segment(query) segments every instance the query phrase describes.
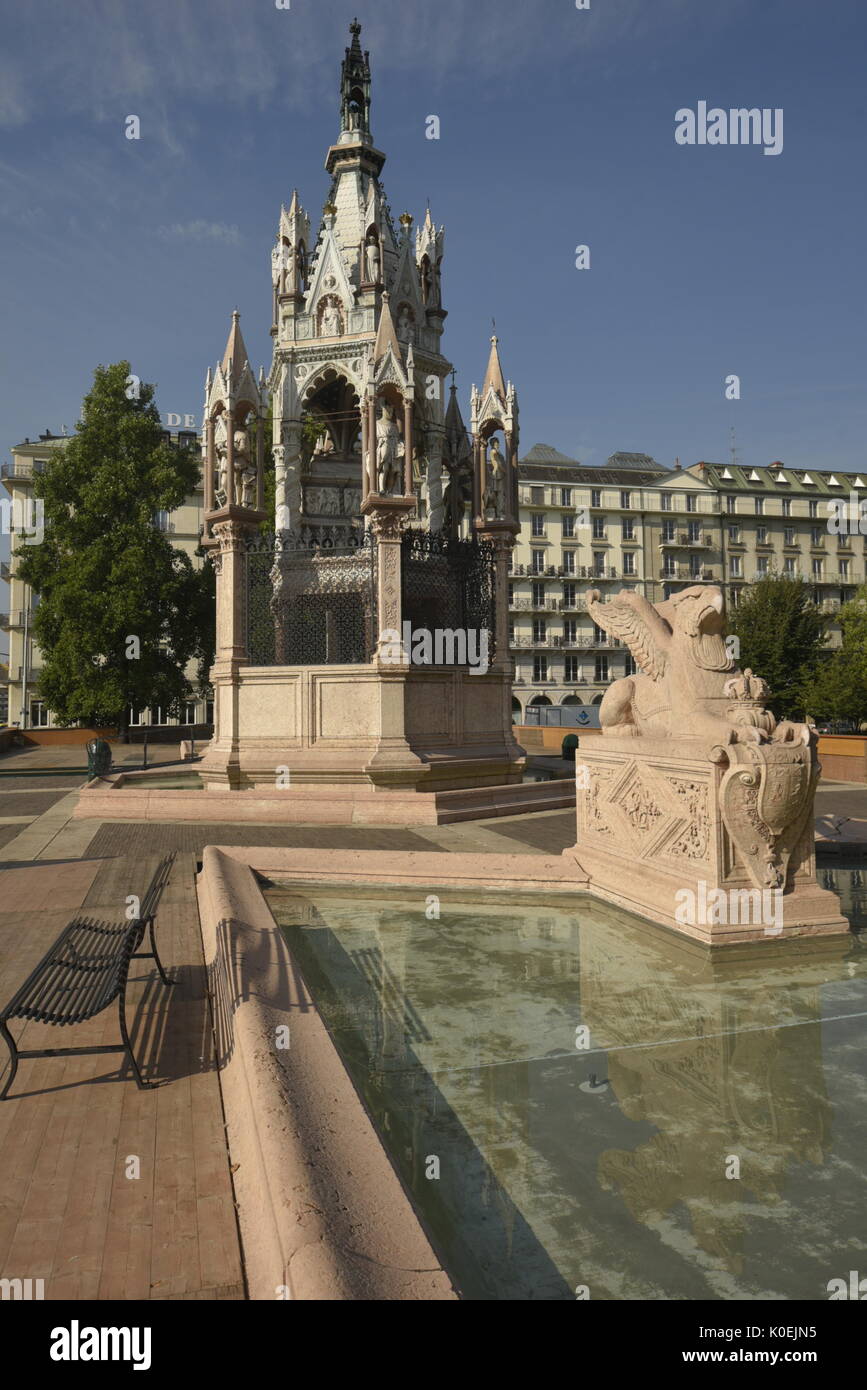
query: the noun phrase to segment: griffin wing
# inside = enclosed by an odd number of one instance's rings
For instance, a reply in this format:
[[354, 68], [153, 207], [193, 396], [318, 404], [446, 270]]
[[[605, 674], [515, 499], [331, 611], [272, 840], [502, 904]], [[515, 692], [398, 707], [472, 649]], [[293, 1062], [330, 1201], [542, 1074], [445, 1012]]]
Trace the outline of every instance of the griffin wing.
[[628, 592], [609, 602], [601, 603], [599, 591], [591, 591], [588, 600], [588, 611], [598, 626], [627, 645], [637, 664], [643, 672], [654, 680], [660, 680], [665, 671], [671, 635], [670, 627], [651, 604], [638, 593]]

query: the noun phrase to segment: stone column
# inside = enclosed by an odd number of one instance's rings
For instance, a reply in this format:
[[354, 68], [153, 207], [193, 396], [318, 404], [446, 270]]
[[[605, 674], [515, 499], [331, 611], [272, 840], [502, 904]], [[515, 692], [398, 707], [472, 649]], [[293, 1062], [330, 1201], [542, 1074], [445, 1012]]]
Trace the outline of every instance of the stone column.
[[227, 443], [226, 464], [227, 484], [226, 488], [228, 505], [234, 504], [236, 500], [235, 473], [234, 468], [234, 409], [228, 409], [226, 413]]
[[245, 541], [250, 528], [244, 524], [232, 520], [217, 522], [213, 529], [219, 548], [217, 560], [215, 666], [247, 660], [245, 623], [246, 597], [246, 562]]
[[512, 670], [512, 659], [509, 647], [508, 625], [509, 621], [508, 604], [508, 573], [515, 541], [515, 526], [507, 521], [498, 523], [487, 522], [479, 531], [479, 539], [491, 543], [494, 547], [494, 624], [496, 653], [492, 666], [502, 670]]
[[279, 424], [281, 443], [274, 446], [275, 470], [275, 522], [277, 531], [297, 528], [301, 510], [301, 489], [300, 478], [301, 456], [301, 424], [299, 420], [284, 420]]
[[516, 523], [519, 519], [518, 474], [517, 446], [514, 436], [510, 435], [507, 440], [508, 480], [509, 516], [505, 518]]
[[204, 499], [204, 512], [206, 517], [214, 509], [215, 446], [214, 427], [213, 419], [209, 418], [206, 423], [205, 438]]
[[483, 518], [484, 480], [483, 474], [484, 466], [484, 445], [480, 437], [476, 436], [473, 441], [473, 464], [472, 519], [473, 523]]
[[368, 405], [368, 428], [367, 432], [368, 448], [369, 493], [377, 493], [378, 483], [376, 472], [376, 397], [371, 393]]
[[413, 481], [413, 402], [405, 398], [404, 403], [404, 496], [414, 496]]
[[256, 487], [256, 509], [261, 512], [264, 508], [264, 421], [260, 416], [257, 420], [256, 453], [257, 482]]
[[[402, 644], [401, 537], [415, 509], [414, 499], [403, 497], [379, 497], [372, 494], [362, 506], [376, 543], [376, 576], [378, 607], [378, 637], [374, 663], [378, 675], [379, 708], [377, 749], [364, 769], [374, 786], [414, 788], [427, 773], [427, 765], [411, 748], [406, 737], [406, 685], [409, 674], [409, 654]], [[393, 640], [384, 640], [384, 635], [389, 632], [401, 638], [397, 652]]]
[[429, 425], [427, 433], [427, 460], [428, 526], [431, 532], [438, 532], [442, 530], [445, 522], [443, 505], [442, 460], [444, 433], [441, 427]]
[[370, 491], [368, 471], [368, 412], [366, 406], [363, 402], [360, 410], [361, 432], [361, 459], [362, 463], [361, 474], [362, 491], [361, 502], [365, 502]]

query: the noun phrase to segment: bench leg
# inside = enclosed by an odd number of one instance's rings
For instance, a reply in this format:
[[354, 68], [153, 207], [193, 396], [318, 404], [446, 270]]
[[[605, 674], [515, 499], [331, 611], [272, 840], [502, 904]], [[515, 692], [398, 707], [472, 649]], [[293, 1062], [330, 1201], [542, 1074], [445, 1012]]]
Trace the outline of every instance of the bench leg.
[[157, 950], [155, 938], [155, 919], [151, 916], [149, 924], [149, 935], [151, 947], [151, 952], [156, 963], [161, 978], [164, 984], [170, 985], [176, 982], [167, 976], [160, 959]]
[[139, 1089], [153, 1089], [154, 1083], [144, 1081], [132, 1050], [126, 1023], [125, 1010], [125, 992], [122, 990], [119, 996], [119, 1021], [121, 1034], [126, 1054], [130, 1062]]
[[5, 1100], [16, 1074], [18, 1066], [18, 1052], [17, 1047], [4, 1019], [0, 1019], [0, 1033], [6, 1042], [10, 1052], [10, 1072], [0, 1096], [0, 1100]]

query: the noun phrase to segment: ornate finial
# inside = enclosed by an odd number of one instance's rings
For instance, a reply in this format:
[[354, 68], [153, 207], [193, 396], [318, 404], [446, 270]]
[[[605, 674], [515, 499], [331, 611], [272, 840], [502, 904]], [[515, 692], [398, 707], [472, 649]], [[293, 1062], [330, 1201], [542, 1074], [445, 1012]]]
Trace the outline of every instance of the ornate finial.
[[240, 316], [239, 309], [235, 308], [232, 315], [233, 323], [236, 324], [239, 322]]
[[401, 214], [399, 220], [402, 225], [408, 229], [412, 226], [413, 220], [413, 215], [407, 211]]
[[350, 32], [356, 37], [360, 35], [361, 30], [361, 26], [356, 17], [353, 20], [350, 26]]

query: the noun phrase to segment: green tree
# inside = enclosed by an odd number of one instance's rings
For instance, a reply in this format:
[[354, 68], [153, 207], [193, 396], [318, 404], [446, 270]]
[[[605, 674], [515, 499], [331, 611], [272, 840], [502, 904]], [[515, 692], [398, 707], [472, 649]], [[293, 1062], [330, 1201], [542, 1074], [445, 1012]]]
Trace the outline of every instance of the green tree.
[[807, 585], [800, 579], [782, 575], [768, 575], [749, 586], [730, 618], [730, 628], [740, 641], [739, 664], [743, 670], [748, 667], [768, 682], [771, 690], [770, 707], [777, 716], [797, 718], [803, 711], [803, 689], [805, 680], [816, 668], [826, 637], [824, 616], [812, 601]]
[[835, 720], [853, 720], [859, 723], [867, 716], [867, 585], [860, 588], [852, 600], [843, 606], [840, 612], [841, 647], [820, 661], [814, 670], [805, 674], [802, 690], [803, 704], [813, 718]]
[[154, 524], [154, 513], [176, 509], [195, 488], [199, 466], [195, 449], [175, 449], [164, 442], [152, 385], [130, 384], [130, 364], [126, 361], [95, 369], [93, 387], [85, 398], [76, 434], [34, 481], [34, 490], [44, 507], [44, 538], [40, 544], [18, 548], [21, 574], [39, 596], [32, 629], [44, 656], [40, 692], [60, 722], [116, 725], [125, 732], [128, 710], [156, 704], [175, 714], [192, 691], [184, 670], [192, 659], [204, 663], [213, 644], [212, 574], [196, 571], [189, 556], [177, 549]]

